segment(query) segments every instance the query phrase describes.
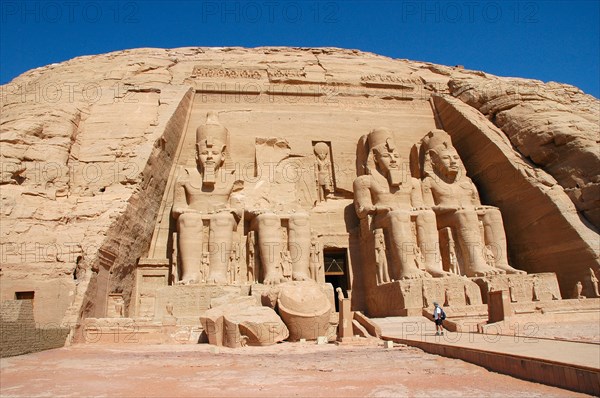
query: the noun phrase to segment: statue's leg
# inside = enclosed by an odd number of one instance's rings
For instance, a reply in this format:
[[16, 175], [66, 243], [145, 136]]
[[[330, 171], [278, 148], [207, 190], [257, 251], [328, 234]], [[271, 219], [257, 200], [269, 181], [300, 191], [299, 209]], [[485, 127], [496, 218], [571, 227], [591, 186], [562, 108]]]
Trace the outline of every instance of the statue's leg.
[[461, 251], [465, 274], [470, 277], [494, 275], [505, 272], [488, 266], [484, 257], [484, 243], [481, 238], [477, 213], [471, 210], [459, 210], [454, 213], [439, 218], [451, 218], [451, 222], [454, 226], [457, 233], [458, 244]]
[[273, 213], [266, 213], [256, 216], [255, 221], [256, 228], [258, 229], [258, 239], [259, 253], [263, 269], [263, 284], [276, 284], [282, 282], [283, 278], [282, 270], [279, 265], [281, 256], [281, 251], [283, 247], [281, 232], [281, 222], [279, 216]]
[[381, 265], [382, 271], [382, 279], [383, 283], [385, 283], [390, 282], [390, 278], [388, 270], [388, 265], [387, 260], [384, 255]]
[[229, 282], [227, 277], [229, 258], [232, 245], [232, 236], [235, 225], [235, 220], [232, 214], [228, 213], [218, 213], [211, 216], [209, 231], [209, 256], [210, 260], [209, 273], [207, 280], [210, 283], [218, 283], [223, 284]]
[[413, 254], [415, 243], [411, 229], [410, 212], [401, 210], [395, 210], [388, 213], [385, 217], [386, 230], [389, 235], [389, 240], [392, 247], [387, 248], [391, 253], [394, 264], [398, 267], [395, 273], [399, 279], [415, 279], [430, 276], [425, 272], [420, 270], [414, 262], [410, 260], [409, 256]]
[[310, 232], [309, 215], [306, 213], [297, 213], [289, 217], [289, 226], [288, 245], [293, 268], [293, 280], [309, 280], [310, 244], [311, 236]]
[[377, 254], [376, 255], [376, 265], [377, 269], [376, 280], [377, 285], [379, 285], [383, 283], [383, 273], [381, 260]]
[[498, 209], [486, 209], [482, 217], [484, 228], [485, 244], [490, 247], [495, 257], [495, 266], [500, 269], [512, 274], [525, 274], [525, 271], [518, 270], [510, 266], [508, 262], [507, 244], [506, 237], [501, 214]]
[[179, 216], [177, 222], [179, 253], [181, 260], [181, 282], [186, 284], [189, 283], [197, 283], [199, 280], [199, 275], [202, 258], [202, 229], [203, 225], [201, 215], [193, 213], [184, 213]]
[[425, 264], [425, 270], [435, 277], [451, 276], [453, 274], [443, 270], [439, 244], [439, 239], [435, 214], [432, 210], [422, 210], [417, 212], [416, 222], [417, 230], [417, 236], [419, 247], [424, 256]]

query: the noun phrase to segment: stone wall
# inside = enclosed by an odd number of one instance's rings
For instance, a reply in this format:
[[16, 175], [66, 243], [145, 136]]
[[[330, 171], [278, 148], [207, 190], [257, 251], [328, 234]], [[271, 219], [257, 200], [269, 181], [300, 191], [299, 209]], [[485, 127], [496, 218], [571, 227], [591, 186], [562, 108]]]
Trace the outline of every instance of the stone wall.
[[52, 323], [44, 324], [39, 324], [34, 321], [33, 300], [7, 300], [2, 302], [0, 309], [0, 347], [0, 357], [6, 357], [20, 355], [60, 347], [64, 345], [69, 329]]

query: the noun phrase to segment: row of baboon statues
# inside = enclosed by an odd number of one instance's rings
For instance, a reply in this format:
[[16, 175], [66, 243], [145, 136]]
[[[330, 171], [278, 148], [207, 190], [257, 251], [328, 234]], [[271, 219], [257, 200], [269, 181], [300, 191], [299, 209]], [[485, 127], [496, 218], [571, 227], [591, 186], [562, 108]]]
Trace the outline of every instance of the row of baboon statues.
[[[508, 264], [505, 233], [500, 212], [494, 207], [481, 205], [476, 187], [469, 178], [448, 134], [441, 130], [430, 131], [419, 144], [420, 179], [412, 177], [401, 164], [399, 154], [390, 130], [379, 128], [360, 138], [357, 151], [357, 177], [353, 183], [355, 208], [362, 225], [361, 236], [371, 236], [373, 245], [368, 247], [375, 251], [377, 282], [383, 283], [396, 279], [449, 276], [455, 274], [470, 276], [483, 276], [507, 273], [523, 273]], [[318, 251], [314, 232], [310, 229], [309, 213], [299, 208], [281, 215], [267, 207], [246, 206], [243, 182], [236, 179], [235, 174], [223, 167], [229, 144], [229, 131], [220, 124], [216, 113], [208, 112], [206, 123], [198, 127], [196, 133], [196, 167], [183, 169], [177, 178], [172, 211], [177, 230], [176, 244], [180, 270], [179, 283], [187, 284], [203, 282], [224, 284], [232, 282], [231, 258], [239, 255], [239, 246], [233, 243], [233, 236], [242, 217], [248, 222], [248, 281], [258, 281], [258, 271], [254, 264], [261, 264], [261, 281], [266, 284], [274, 284], [290, 280], [318, 279]], [[334, 192], [328, 144], [322, 142], [314, 145], [316, 182], [319, 202], [331, 198]], [[449, 229], [449, 255], [451, 268], [445, 271], [440, 254], [439, 230]], [[286, 231], [282, 233], [282, 217], [287, 219]], [[208, 225], [208, 243], [204, 230]]]

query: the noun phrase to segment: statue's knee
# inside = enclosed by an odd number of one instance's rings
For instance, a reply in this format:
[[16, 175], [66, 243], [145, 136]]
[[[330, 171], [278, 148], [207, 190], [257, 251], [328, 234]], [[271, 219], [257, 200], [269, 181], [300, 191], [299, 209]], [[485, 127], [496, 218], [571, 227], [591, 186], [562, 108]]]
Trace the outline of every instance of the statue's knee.
[[192, 213], [185, 213], [180, 215], [177, 222], [178, 228], [194, 228], [202, 225], [202, 219], [200, 215]]
[[273, 213], [265, 213], [257, 216], [257, 221], [260, 227], [261, 226], [279, 226], [280, 224], [280, 217]]
[[406, 211], [399, 210], [395, 210], [388, 213], [387, 218], [392, 222], [406, 222], [410, 220], [410, 212]]
[[308, 214], [303, 212], [304, 213], [297, 213], [290, 216], [289, 221], [290, 227], [304, 227], [309, 225], [309, 216]]
[[491, 209], [486, 212], [489, 217], [490, 221], [494, 222], [495, 223], [502, 222], [502, 217], [500, 211], [497, 209]]
[[429, 223], [435, 223], [436, 221], [436, 216], [434, 212], [430, 210], [424, 210], [419, 213], [419, 216], [424, 222]]
[[467, 224], [476, 223], [478, 222], [478, 218], [476, 213], [472, 211], [464, 210], [459, 210], [455, 212], [455, 216], [460, 224]]
[[214, 224], [215, 226], [222, 227], [229, 227], [233, 226], [234, 222], [234, 218], [232, 214], [228, 213], [216, 213], [218, 214], [214, 214], [211, 218], [211, 224]]

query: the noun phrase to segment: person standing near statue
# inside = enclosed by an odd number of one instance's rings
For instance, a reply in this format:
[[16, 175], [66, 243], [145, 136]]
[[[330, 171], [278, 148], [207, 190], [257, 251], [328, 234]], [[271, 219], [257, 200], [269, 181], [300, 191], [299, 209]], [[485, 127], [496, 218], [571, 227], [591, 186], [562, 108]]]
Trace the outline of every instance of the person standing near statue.
[[434, 305], [433, 318], [435, 322], [436, 328], [436, 336], [442, 335], [444, 334], [443, 323], [446, 317], [446, 315], [442, 307], [440, 307], [438, 303], [434, 301]]
[[[181, 261], [181, 284], [199, 283], [201, 274], [200, 269], [203, 262], [203, 254], [209, 252], [209, 265], [208, 276], [203, 276], [208, 283], [228, 283], [228, 269], [233, 233], [243, 213], [242, 205], [233, 198], [232, 194], [243, 187], [243, 182], [236, 180], [234, 174], [225, 170], [224, 165], [229, 137], [229, 131], [219, 123], [218, 116], [215, 112], [208, 112], [206, 123], [196, 129], [196, 159], [197, 167], [181, 169], [175, 186], [174, 201], [171, 213], [176, 222], [179, 253]], [[203, 242], [203, 226], [206, 221], [209, 227], [209, 242]]]

